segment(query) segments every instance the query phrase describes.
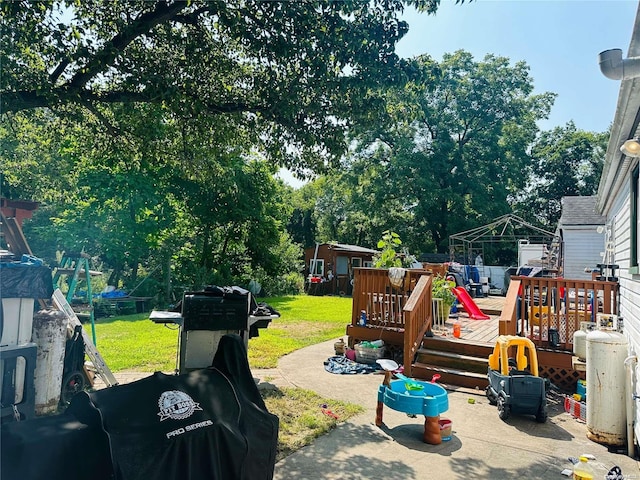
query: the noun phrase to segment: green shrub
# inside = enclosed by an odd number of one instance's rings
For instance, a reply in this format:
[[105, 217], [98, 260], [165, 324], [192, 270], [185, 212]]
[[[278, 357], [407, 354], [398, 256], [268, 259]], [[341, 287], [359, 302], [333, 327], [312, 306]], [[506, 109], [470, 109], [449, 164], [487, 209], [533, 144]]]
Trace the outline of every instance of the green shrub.
[[261, 296], [273, 296], [296, 295], [304, 293], [304, 278], [301, 273], [291, 272], [283, 275], [274, 277], [266, 276], [257, 280], [262, 286]]

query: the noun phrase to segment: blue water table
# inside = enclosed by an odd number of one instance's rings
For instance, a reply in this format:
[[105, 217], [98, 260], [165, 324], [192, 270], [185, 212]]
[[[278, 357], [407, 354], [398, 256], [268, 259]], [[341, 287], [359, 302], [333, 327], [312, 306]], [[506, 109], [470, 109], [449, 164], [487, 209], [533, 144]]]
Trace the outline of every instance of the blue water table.
[[[385, 379], [378, 389], [378, 400], [376, 414], [376, 426], [382, 426], [383, 406], [386, 405], [394, 410], [414, 415], [421, 414], [425, 416], [425, 427], [423, 439], [425, 443], [434, 444], [440, 444], [442, 440], [440, 430], [440, 414], [448, 410], [448, 395], [446, 390], [441, 386], [435, 383], [416, 380], [394, 372], [398, 367], [397, 363], [391, 360], [381, 359], [377, 361], [385, 371]], [[396, 380], [391, 379], [395, 374]]]

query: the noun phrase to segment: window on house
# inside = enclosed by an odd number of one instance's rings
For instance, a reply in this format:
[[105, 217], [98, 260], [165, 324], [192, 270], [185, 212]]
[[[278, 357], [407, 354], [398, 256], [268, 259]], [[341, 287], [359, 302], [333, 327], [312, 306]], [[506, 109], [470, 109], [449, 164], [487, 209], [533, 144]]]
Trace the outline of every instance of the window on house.
[[314, 266], [314, 261], [313, 258], [310, 262], [310, 264], [309, 268], [310, 274], [315, 275], [324, 276], [324, 259], [316, 259], [315, 262], [315, 269]]
[[366, 259], [363, 263], [363, 267], [371, 268], [373, 266], [373, 262], [371, 261], [367, 261]]
[[351, 261], [352, 267], [361, 267], [362, 265], [362, 259], [358, 257], [352, 257]]
[[640, 166], [636, 166], [632, 172], [631, 181], [631, 203], [630, 207], [631, 227], [630, 236], [631, 234], [630, 265], [631, 273], [639, 273], [638, 268], [640, 249], [639, 241], [640, 241], [638, 233], [640, 229], [639, 227], [640, 195], [639, 193], [640, 189], [639, 180], [640, 182]]
[[349, 273], [348, 264], [349, 260], [348, 257], [342, 256], [340, 256], [336, 258], [336, 274], [339, 275], [346, 275]]

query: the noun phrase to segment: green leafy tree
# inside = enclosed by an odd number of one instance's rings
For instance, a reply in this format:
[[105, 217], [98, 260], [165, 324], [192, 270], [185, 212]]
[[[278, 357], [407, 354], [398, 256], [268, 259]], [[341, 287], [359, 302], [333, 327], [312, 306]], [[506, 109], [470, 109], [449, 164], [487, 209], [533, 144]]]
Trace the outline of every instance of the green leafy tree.
[[168, 116], [207, 125], [214, 137], [225, 137], [232, 129], [250, 136], [268, 158], [300, 172], [321, 170], [345, 150], [344, 127], [365, 119], [383, 104], [378, 92], [386, 86], [403, 81], [410, 72], [410, 63], [396, 56], [395, 46], [408, 30], [408, 24], [398, 18], [407, 4], [425, 12], [435, 12], [440, 0], [376, 0], [372, 2], [170, 1], [131, 0], [126, 2], [49, 0], [43, 1], [4, 2], [1, 7], [5, 22], [0, 46], [3, 74], [0, 78], [0, 113], [5, 114], [46, 107], [58, 115], [69, 115], [71, 105], [92, 112], [114, 136], [128, 125], [108, 112], [113, 104], [160, 105]]
[[313, 246], [316, 241], [320, 241], [317, 235], [316, 220], [314, 216], [315, 209], [318, 197], [322, 189], [323, 182], [320, 180], [307, 183], [297, 190], [290, 189], [290, 199], [293, 210], [292, 214], [287, 226], [287, 230], [294, 241], [306, 248]]
[[[89, 113], [81, 129], [56, 116], [43, 118], [37, 111], [10, 118], [0, 130], [0, 145], [7, 161], [2, 166], [2, 170], [27, 198], [46, 199], [31, 226], [36, 250], [54, 263], [58, 251], [83, 250], [100, 260], [109, 271], [108, 284], [133, 288], [138, 282], [138, 272], [157, 271], [159, 285], [170, 276], [184, 289], [209, 283], [235, 282], [241, 278], [252, 278], [246, 268], [259, 268], [271, 276], [286, 271], [282, 248], [278, 249], [285, 223], [291, 211], [285, 199], [285, 187], [273, 178], [273, 168], [260, 159], [242, 154], [246, 149], [241, 138], [235, 146], [230, 142], [223, 148], [210, 144], [206, 133], [163, 118], [160, 107], [151, 105], [143, 118], [128, 106], [113, 106], [120, 118], [128, 117], [129, 129], [117, 139], [100, 127], [100, 122]], [[173, 265], [174, 270], [169, 276], [168, 265]], [[217, 162], [208, 161], [214, 155]], [[25, 167], [32, 172], [26, 176]]]
[[33, 226], [42, 234], [41, 240], [60, 249], [81, 248], [101, 258], [112, 271], [110, 282], [134, 284], [140, 271], [159, 271], [182, 289], [252, 275], [248, 268], [272, 274], [283, 268], [282, 260], [291, 249], [281, 233], [291, 210], [283, 187], [272, 179], [275, 165], [285, 165], [302, 174], [323, 172], [346, 150], [345, 130], [377, 119], [384, 108], [384, 91], [417, 74], [411, 62], [396, 57], [395, 46], [409, 26], [398, 18], [406, 4], [434, 13], [440, 0], [375, 0], [371, 2], [241, 2], [177, 1], [79, 2], [68, 0], [2, 3], [0, 101], [3, 182], [22, 195], [44, 203]]
[[572, 121], [563, 126], [557, 127], [550, 131], [542, 133], [536, 141], [531, 151], [532, 161], [528, 170], [529, 186], [516, 197], [516, 207], [522, 217], [553, 229], [560, 218], [562, 206], [561, 199], [565, 196], [587, 196], [596, 194], [608, 144], [609, 132], [598, 133], [579, 130]]
[[404, 220], [410, 221], [400, 202], [378, 190], [379, 174], [380, 169], [369, 161], [367, 165], [357, 165], [364, 168], [346, 169], [334, 175], [327, 176], [324, 189], [317, 202], [315, 214], [317, 220], [319, 240], [324, 241], [335, 241], [375, 248], [384, 231], [393, 228], [401, 237], [405, 237], [406, 229]]
[[398, 232], [415, 243], [409, 245], [412, 251], [446, 251], [450, 234], [479, 225], [510, 211], [509, 197], [524, 188], [527, 178], [522, 173], [529, 161], [527, 148], [534, 141], [537, 131], [536, 121], [546, 117], [555, 97], [551, 92], [534, 96], [532, 80], [525, 62], [510, 63], [507, 58], [488, 55], [481, 61], [475, 61], [469, 52], [460, 51], [444, 56], [440, 64], [425, 56], [416, 59], [420, 69], [415, 78], [403, 88], [389, 89], [387, 99], [387, 113], [377, 127], [356, 131], [357, 146], [343, 166], [360, 178], [370, 179], [366, 190], [372, 197], [372, 205], [365, 211], [368, 216], [383, 212], [390, 220], [385, 227]]

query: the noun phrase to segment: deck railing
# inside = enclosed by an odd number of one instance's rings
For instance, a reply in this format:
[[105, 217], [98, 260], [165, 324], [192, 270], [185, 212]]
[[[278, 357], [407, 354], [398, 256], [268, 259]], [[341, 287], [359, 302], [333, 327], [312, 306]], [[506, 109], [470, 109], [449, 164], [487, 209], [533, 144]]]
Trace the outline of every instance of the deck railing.
[[421, 347], [424, 336], [431, 328], [433, 319], [432, 302], [432, 275], [423, 275], [419, 279], [407, 303], [403, 309], [405, 320], [405, 330], [403, 350], [403, 356], [404, 372], [409, 372], [405, 374], [411, 376], [412, 363], [417, 350]]
[[504, 308], [499, 325], [499, 334], [504, 335], [513, 335], [522, 334], [529, 338], [539, 347], [570, 351], [573, 349], [573, 333], [581, 328], [581, 322], [596, 322], [599, 314], [618, 315], [618, 283], [607, 281], [574, 280], [542, 277], [511, 277]]
[[[415, 352], [420, 345], [422, 337], [431, 328], [432, 318], [431, 283], [431, 271], [422, 269], [407, 269], [401, 285], [397, 287], [393, 286], [389, 278], [389, 270], [385, 269], [365, 268], [354, 268], [354, 275], [352, 317], [351, 326], [359, 326], [362, 312], [367, 315], [367, 328], [398, 332], [402, 333], [403, 345], [403, 362], [405, 366], [405, 374], [410, 375], [411, 364]], [[385, 336], [381, 332], [380, 339]]]

